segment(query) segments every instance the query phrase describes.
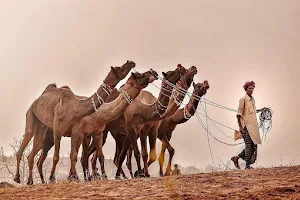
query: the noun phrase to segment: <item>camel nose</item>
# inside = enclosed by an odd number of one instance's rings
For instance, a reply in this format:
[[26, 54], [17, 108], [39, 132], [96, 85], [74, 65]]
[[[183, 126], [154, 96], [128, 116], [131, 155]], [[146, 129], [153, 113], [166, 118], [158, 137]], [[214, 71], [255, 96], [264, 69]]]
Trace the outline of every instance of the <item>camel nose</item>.
[[190, 70], [193, 74], [197, 74], [197, 68], [194, 66], [193, 65], [190, 69]]
[[209, 84], [207, 80], [204, 81], [205, 87], [207, 89], [209, 89], [210, 85], [209, 87]]

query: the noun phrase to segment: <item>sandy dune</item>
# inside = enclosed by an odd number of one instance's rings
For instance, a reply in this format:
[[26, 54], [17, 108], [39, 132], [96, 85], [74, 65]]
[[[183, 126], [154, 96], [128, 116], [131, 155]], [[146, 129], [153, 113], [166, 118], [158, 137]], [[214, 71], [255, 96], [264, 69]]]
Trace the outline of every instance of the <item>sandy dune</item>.
[[193, 175], [184, 175], [176, 177], [154, 178], [127, 180], [117, 180], [99, 181], [87, 183], [68, 183], [68, 182], [49, 185], [39, 185], [26, 187], [12, 188], [6, 188], [0, 189], [0, 199], [95, 199], [190, 199], [300, 199], [300, 166], [286, 167], [262, 169], [245, 170], [215, 173], [209, 173]]

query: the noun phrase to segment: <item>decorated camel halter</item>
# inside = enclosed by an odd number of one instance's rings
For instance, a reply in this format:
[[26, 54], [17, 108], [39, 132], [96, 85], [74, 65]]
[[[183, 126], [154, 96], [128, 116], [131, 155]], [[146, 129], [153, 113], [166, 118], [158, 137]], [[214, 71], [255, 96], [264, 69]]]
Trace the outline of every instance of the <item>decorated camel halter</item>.
[[187, 108], [188, 107], [188, 103], [184, 108], [183, 112], [184, 116], [184, 119], [189, 120], [193, 115], [194, 114], [190, 114]]
[[[133, 100], [127, 92], [128, 91], [126, 91], [122, 89], [121, 91], [124, 97], [128, 103], [129, 104], [130, 104], [134, 101]], [[133, 83], [132, 83], [129, 81], [127, 81], [126, 84], [128, 84], [132, 86], [132, 87], [136, 89], [140, 92], [143, 88], [141, 88]]]
[[[98, 111], [98, 110], [100, 107], [104, 102], [103, 98], [98, 94], [98, 91], [95, 92], [97, 93], [95, 93], [99, 102], [99, 107], [97, 110], [96, 102], [95, 104], [94, 96], [92, 96], [92, 104], [95, 111], [95, 112]], [[109, 85], [110, 84], [106, 84], [105, 81], [101, 86], [101, 87], [107, 95], [110, 95], [114, 87]]]
[[131, 104], [133, 100], [127, 92], [128, 91], [121, 90], [122, 93], [124, 97], [128, 103], [129, 104]]
[[114, 87], [109, 85], [110, 84], [108, 84], [104, 82], [101, 86], [102, 86], [103, 89], [107, 95], [110, 95]]
[[[161, 117], [159, 118], [162, 118], [164, 113], [167, 108], [167, 106], [163, 105], [160, 101], [158, 98], [155, 104], [156, 113]], [[171, 91], [172, 93], [172, 87], [168, 85], [167, 81], [164, 81], [162, 87], [161, 91], [160, 93], [165, 96], [169, 98], [170, 98], [172, 94]], [[170, 94], [167, 94], [162, 91], [165, 91], [170, 93]], [[163, 114], [160, 114], [160, 111], [163, 111]]]
[[[174, 101], [178, 107], [179, 106], [181, 105], [183, 101], [181, 101], [178, 97], [177, 90], [182, 90], [186, 91], [188, 89], [187, 86], [186, 82], [181, 80], [179, 80], [178, 84], [179, 88], [176, 87], [172, 94], [172, 95], [174, 99]], [[186, 92], [179, 92], [179, 95], [185, 96], [186, 94]]]

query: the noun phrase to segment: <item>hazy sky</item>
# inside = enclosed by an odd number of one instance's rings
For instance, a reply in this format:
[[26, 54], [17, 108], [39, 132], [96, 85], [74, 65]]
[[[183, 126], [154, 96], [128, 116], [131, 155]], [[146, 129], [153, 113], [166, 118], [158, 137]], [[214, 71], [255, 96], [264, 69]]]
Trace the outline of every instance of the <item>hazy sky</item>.
[[[136, 62], [138, 71], [142, 72], [152, 68], [159, 72], [171, 70], [179, 63], [188, 67], [194, 64], [198, 69], [198, 74], [195, 78], [195, 83], [207, 79], [211, 86], [206, 97], [212, 101], [236, 109], [240, 98], [244, 95], [242, 84], [248, 80], [253, 80], [257, 83], [254, 95], [258, 107], [272, 107], [274, 112], [273, 127], [266, 140], [258, 148], [258, 165], [279, 165], [281, 158], [286, 165], [294, 159], [300, 161], [300, 130], [297, 120], [299, 113], [299, 90], [296, 84], [300, 71], [300, 0], [281, 1], [277, 0], [253, 1], [234, 1], [196, 0], [182, 1], [176, 0], [154, 1], [127, 0], [119, 1], [68, 1], [54, 0], [8, 1], [0, 0], [0, 63], [1, 115], [0, 119], [1, 131], [0, 145], [10, 152], [9, 145], [14, 137], [21, 138], [24, 133], [26, 111], [33, 102], [49, 83], [57, 82], [58, 86], [68, 84], [77, 95], [91, 96], [109, 71], [111, 65], [121, 65], [128, 59]], [[177, 127], [171, 141], [176, 150], [175, 161], [185, 165], [196, 165], [201, 167], [211, 163], [206, 134], [194, 117], [188, 122]], [[228, 147], [211, 139], [212, 152], [215, 160], [227, 161], [242, 147]], [[235, 113], [214, 108], [208, 107], [210, 117], [229, 126], [237, 128]], [[106, 158], [113, 157], [115, 145], [110, 135], [104, 150]], [[67, 156], [70, 149], [70, 138], [63, 138], [61, 154]], [[210, 131], [221, 140], [233, 143], [209, 123]], [[147, 88], [157, 95], [158, 91], [152, 85]], [[231, 130], [223, 129], [229, 135], [233, 134]], [[162, 143], [158, 142], [157, 153]], [[161, 83], [156, 81], [156, 86]]]

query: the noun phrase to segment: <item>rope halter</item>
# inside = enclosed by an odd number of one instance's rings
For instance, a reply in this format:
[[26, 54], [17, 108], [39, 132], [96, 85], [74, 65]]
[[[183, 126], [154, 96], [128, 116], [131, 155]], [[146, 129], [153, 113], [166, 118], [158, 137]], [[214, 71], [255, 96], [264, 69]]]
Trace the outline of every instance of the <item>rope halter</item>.
[[[95, 93], [99, 102], [99, 108], [97, 108], [94, 98], [94, 96], [92, 96], [92, 104], [95, 112], [98, 111], [98, 110], [105, 101], [104, 100], [98, 93], [98, 91], [95, 92], [97, 93]], [[104, 82], [103, 83], [100, 87], [104, 90], [104, 92], [108, 95], [110, 95], [112, 92], [114, 88], [114, 86], [112, 86]]]

